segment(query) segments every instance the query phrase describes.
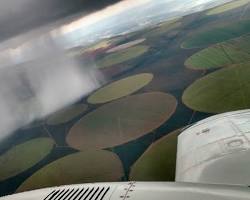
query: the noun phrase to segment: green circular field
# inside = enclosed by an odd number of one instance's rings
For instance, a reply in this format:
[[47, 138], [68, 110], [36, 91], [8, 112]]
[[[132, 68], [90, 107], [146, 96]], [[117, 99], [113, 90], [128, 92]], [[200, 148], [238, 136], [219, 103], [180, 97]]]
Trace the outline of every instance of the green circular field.
[[182, 99], [185, 105], [194, 110], [197, 111], [209, 113], [220, 113], [237, 110], [244, 109], [248, 109], [250, 106], [250, 83], [249, 79], [250, 75], [250, 63], [243, 63], [245, 64], [240, 64], [214, 72], [198, 80], [185, 90]]
[[210, 10], [205, 14], [210, 15], [214, 15], [224, 13], [224, 12], [232, 10], [238, 8], [247, 4], [250, 2], [249, 0], [236, 0], [238, 1], [233, 0], [235, 1], [230, 2], [218, 7], [214, 8]]
[[176, 99], [171, 95], [159, 92], [153, 92], [151, 93], [147, 93], [136, 95], [126, 97], [104, 105], [91, 113], [90, 113], [85, 116], [72, 127], [66, 139], [67, 143], [73, 148], [82, 150], [91, 149], [102, 149], [123, 144], [136, 139], [154, 130], [160, 126], [170, 118], [176, 109], [177, 103]]
[[92, 104], [106, 103], [107, 102], [126, 96], [131, 94], [139, 90], [151, 82], [153, 78], [153, 74], [145, 73], [141, 74], [135, 75], [119, 80], [114, 82], [98, 90], [89, 97], [87, 101]]
[[152, 144], [136, 162], [131, 169], [130, 176], [130, 180], [137, 181], [174, 181], [175, 179], [176, 154], [177, 152], [177, 138], [181, 131], [180, 129], [171, 133]]
[[52, 115], [48, 118], [47, 123], [49, 125], [57, 125], [69, 122], [70, 121], [76, 117], [80, 115], [86, 111], [88, 107], [88, 106], [84, 104], [79, 104], [81, 105], [75, 105], [60, 111]]
[[248, 20], [242, 20], [244, 21], [239, 21], [235, 23], [230, 24], [230, 25], [214, 27], [204, 31], [194, 34], [185, 41], [182, 43], [181, 47], [184, 48], [188, 49], [193, 48], [198, 48], [207, 46], [213, 44], [226, 41], [243, 35], [250, 32], [250, 21]]
[[108, 67], [128, 61], [138, 57], [146, 53], [149, 49], [149, 47], [144, 45], [139, 45], [137, 46], [131, 47], [124, 50], [123, 50], [110, 54], [107, 55], [103, 58], [97, 63], [97, 66], [99, 66], [99, 68], [103, 68]]
[[49, 164], [41, 169], [35, 173], [22, 184], [17, 190], [18, 192], [48, 187], [64, 185], [81, 183], [98, 182], [102, 182], [107, 181], [111, 182], [116, 181], [120, 181], [123, 176], [124, 176], [123, 167], [121, 162], [117, 155], [108, 151], [101, 150], [97, 151], [89, 151], [76, 153], [66, 156], [55, 161]]
[[51, 151], [54, 145], [54, 141], [48, 138], [37, 138], [39, 139], [34, 139], [24, 143], [15, 146], [2, 155], [0, 157], [0, 181], [3, 181], [7, 179], [15, 176], [27, 170], [32, 167], [46, 157]]
[[192, 56], [186, 60], [185, 64], [188, 68], [195, 69], [202, 69], [200, 70], [229, 66], [233, 64], [242, 63], [249, 61], [250, 61], [250, 35], [246, 35], [229, 41], [227, 42], [220, 43], [200, 51]]
[[108, 50], [107, 53], [113, 53], [119, 51], [124, 50], [126, 49], [142, 43], [147, 39], [143, 38], [140, 38], [142, 39], [136, 39], [138, 40], [131, 41], [127, 43], [119, 45]]

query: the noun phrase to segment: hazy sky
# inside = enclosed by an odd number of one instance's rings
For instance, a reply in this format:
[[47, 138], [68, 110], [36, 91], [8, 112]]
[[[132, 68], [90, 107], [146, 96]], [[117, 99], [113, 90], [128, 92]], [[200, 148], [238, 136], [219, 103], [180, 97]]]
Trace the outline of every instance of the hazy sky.
[[[199, 6], [208, 2], [221, 2], [221, 0], [122, 0], [124, 1], [118, 0], [7, 0], [0, 0], [0, 24], [1, 28], [0, 35], [0, 41], [18, 34], [48, 23], [67, 16], [77, 13], [81, 12], [85, 16], [89, 14], [86, 18], [77, 21], [72, 24], [65, 29], [66, 32], [73, 28], [84, 22], [86, 25], [95, 23], [97, 21], [138, 5], [151, 3], [158, 4], [164, 2], [170, 6], [165, 8], [168, 10], [186, 10], [192, 8], [190, 7]], [[90, 14], [95, 11], [107, 7], [108, 5], [109, 7], [93, 14]], [[223, 2], [228, 0], [222, 0]]]
[[[134, 7], [139, 6], [141, 5], [143, 8], [143, 5], [153, 1], [154, 0], [135, 0], [137, 1], [131, 0], [125, 0], [123, 1], [118, 3], [101, 10], [89, 15], [79, 19], [63, 27], [63, 31], [68, 32], [68, 31], [72, 31], [80, 27], [87, 26], [95, 23], [99, 21], [109, 17], [117, 14], [126, 10], [128, 10]], [[162, 0], [158, 0], [160, 1]]]
[[158, 1], [152, 0], [125, 0], [120, 2], [101, 10], [83, 17], [68, 24], [62, 27], [62, 31], [65, 33], [73, 31], [77, 29], [87, 27], [99, 21], [109, 17], [114, 16], [122, 12], [127, 11], [128, 15], [128, 18], [132, 16], [129, 15], [129, 9], [133, 8], [134, 7], [140, 7], [140, 13], [145, 14], [143, 15], [151, 14], [153, 13], [149, 13], [143, 12], [142, 11], [146, 6], [150, 6], [157, 5], [157, 4], [164, 5], [162, 8], [161, 12], [165, 9], [167, 14], [168, 11], [169, 13], [174, 12], [179, 12], [185, 14], [185, 12], [192, 11], [197, 11], [201, 10], [206, 9], [208, 4], [210, 3], [214, 3], [221, 4], [232, 0], [156, 0]]

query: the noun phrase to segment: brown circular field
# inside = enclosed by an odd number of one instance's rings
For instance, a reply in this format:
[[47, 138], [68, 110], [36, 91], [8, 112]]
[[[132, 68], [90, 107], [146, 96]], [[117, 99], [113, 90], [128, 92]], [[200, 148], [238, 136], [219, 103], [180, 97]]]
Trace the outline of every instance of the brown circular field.
[[70, 121], [76, 117], [83, 113], [87, 110], [88, 106], [84, 104], [79, 104], [81, 105], [74, 105], [70, 107], [55, 113], [48, 118], [47, 123], [49, 125], [57, 125], [69, 122]]
[[81, 183], [98, 182], [109, 181], [111, 182], [116, 181], [120, 181], [124, 174], [122, 164], [120, 160], [117, 155], [111, 152], [102, 150], [96, 151], [89, 151], [76, 153], [66, 156], [55, 161], [49, 164], [38, 171], [28, 178], [25, 182], [21, 184], [17, 190], [19, 192], [31, 190], [41, 188], [57, 186]]
[[177, 104], [176, 98], [169, 94], [158, 92], [153, 92], [151, 93], [146, 93], [137, 95], [129, 96], [107, 104], [88, 114], [75, 124], [71, 129], [66, 139], [67, 143], [73, 148], [82, 150], [91, 149], [102, 149], [123, 144], [138, 138], [156, 129], [169, 119], [175, 111]]
[[147, 73], [142, 73], [144, 74], [139, 74], [128, 77], [114, 82], [98, 90], [89, 97], [87, 101], [92, 104], [106, 103], [107, 102], [126, 96], [135, 92], [142, 88], [151, 82], [153, 78], [153, 74]]

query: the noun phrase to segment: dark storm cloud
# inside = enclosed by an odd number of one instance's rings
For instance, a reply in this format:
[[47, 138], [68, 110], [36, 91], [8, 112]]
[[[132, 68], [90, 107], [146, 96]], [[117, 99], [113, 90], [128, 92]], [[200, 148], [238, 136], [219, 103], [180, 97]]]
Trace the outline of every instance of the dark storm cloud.
[[68, 16], [78, 13], [83, 12], [83, 14], [88, 14], [92, 12], [117, 2], [121, 0], [0, 0], [0, 41], [5, 39], [24, 32], [37, 27]]

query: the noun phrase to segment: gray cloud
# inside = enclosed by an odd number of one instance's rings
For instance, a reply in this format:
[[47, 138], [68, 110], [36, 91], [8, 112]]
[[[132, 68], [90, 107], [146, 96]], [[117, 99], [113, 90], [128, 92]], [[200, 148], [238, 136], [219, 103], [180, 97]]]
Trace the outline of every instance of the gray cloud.
[[26, 125], [35, 120], [39, 120], [56, 111], [66, 106], [75, 102], [100, 86], [103, 80], [103, 78], [96, 68], [95, 64], [90, 62], [83, 64], [79, 64], [78, 60], [75, 57], [67, 55], [61, 47], [57, 45], [49, 35], [44, 35], [30, 41], [14, 50], [19, 51], [19, 56], [12, 56], [11, 49], [6, 49], [6, 60], [5, 65], [2, 64], [0, 68], [0, 108], [1, 112], [0, 117], [0, 140], [11, 134], [14, 131]]
[[81, 12], [81, 14], [88, 14], [92, 12], [114, 3], [115, 3], [121, 0], [7, 0], [0, 0], [0, 25], [1, 29], [0, 34], [0, 41], [5, 39], [38, 27], [62, 18]]

